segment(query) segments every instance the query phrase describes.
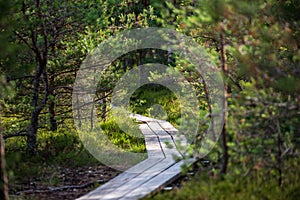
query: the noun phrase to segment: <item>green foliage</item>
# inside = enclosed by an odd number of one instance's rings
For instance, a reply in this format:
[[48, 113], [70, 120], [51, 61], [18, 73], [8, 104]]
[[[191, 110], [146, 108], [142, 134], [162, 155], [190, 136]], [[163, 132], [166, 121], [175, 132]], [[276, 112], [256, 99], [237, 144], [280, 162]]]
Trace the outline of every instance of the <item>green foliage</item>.
[[[145, 199], [149, 199], [159, 200], [168, 199], [182, 200], [186, 199], [190, 200], [209, 199], [246, 199], [288, 199], [292, 200], [298, 198], [299, 192], [298, 188], [300, 187], [299, 183], [299, 166], [293, 164], [292, 166], [296, 168], [293, 172], [286, 170], [285, 173], [284, 181], [287, 182], [286, 186], [282, 188], [278, 186], [276, 178], [271, 175], [266, 176], [265, 172], [260, 170], [251, 175], [247, 174], [236, 176], [228, 176], [224, 181], [218, 178], [214, 178], [204, 171], [192, 178], [192, 180], [188, 182], [184, 182], [180, 189], [174, 189], [169, 192], [163, 192], [153, 197]], [[231, 170], [237, 169], [237, 166], [231, 168]], [[295, 162], [299, 163], [299, 159]]]
[[[144, 144], [144, 139], [141, 134], [137, 124], [129, 130], [134, 131], [130, 133], [128, 133], [121, 130], [120, 126], [117, 124], [115, 119], [114, 118], [110, 118], [110, 119], [104, 122], [101, 122], [100, 126], [104, 133], [113, 144], [124, 150], [133, 152], [137, 153], [141, 153], [146, 151], [145, 142]], [[125, 122], [130, 120], [132, 119], [122, 119], [126, 121]], [[136, 131], [139, 133], [133, 133], [133, 132], [137, 132]], [[141, 137], [136, 137], [139, 136]]]
[[40, 130], [38, 134], [38, 141], [39, 143], [37, 156], [33, 157], [26, 153], [26, 138], [10, 138], [6, 140], [6, 147], [7, 155], [8, 167], [13, 173], [16, 178], [24, 177], [23, 178], [38, 176], [43, 174], [48, 168], [47, 166], [53, 167], [62, 166], [75, 167], [89, 165], [94, 165], [100, 163], [95, 159], [85, 150], [78, 137], [75, 130], [65, 129], [59, 129], [58, 131], [54, 132]]
[[[177, 28], [177, 30], [193, 37], [208, 48], [216, 48], [219, 52], [220, 34], [226, 37], [227, 60], [230, 75], [239, 80], [240, 78], [259, 77], [263, 79], [263, 82], [256, 82], [261, 87], [270, 86], [279, 91], [293, 95], [295, 91], [299, 91], [299, 70], [297, 69], [299, 65], [299, 46], [297, 44], [299, 40], [299, 18], [298, 14], [291, 14], [299, 10], [299, 2], [295, 1], [258, 1], [234, 0], [214, 0], [212, 1], [202, 0], [197, 2], [183, 1], [172, 3], [165, 3], [168, 5], [162, 8], [161, 12], [163, 16], [160, 20], [164, 22], [165, 26], [170, 25]], [[282, 83], [295, 83], [291, 85], [285, 85]]]
[[289, 150], [294, 149], [298, 153], [299, 145], [298, 135], [299, 121], [298, 112], [296, 106], [298, 101], [290, 97], [287, 98], [279, 93], [276, 93], [272, 88], [256, 90], [255, 85], [255, 81], [252, 79], [252, 83], [248, 82], [244, 82], [242, 85], [244, 89], [242, 92], [230, 99], [229, 106], [229, 110], [228, 131], [230, 135], [231, 160], [233, 166], [238, 163], [243, 164], [244, 170], [255, 167], [269, 169], [269, 173], [275, 173], [279, 176], [280, 170], [291, 167], [283, 164], [287, 160], [292, 157], [292, 152]]
[[[234, 176], [243, 174], [246, 170], [261, 169], [261, 179], [267, 181], [269, 177], [275, 176], [274, 183], [287, 185], [283, 182], [284, 172], [291, 167], [290, 158], [299, 154], [299, 105], [299, 27], [299, 15], [293, 13], [299, 13], [299, 1], [251, 1], [241, 0], [233, 1], [229, 0], [215, 1], [192, 1], [165, 2], [165, 4], [154, 4], [161, 9], [159, 21], [163, 26], [175, 27], [179, 31], [191, 36], [198, 42], [208, 48], [211, 55], [213, 55], [220, 67], [224, 64], [221, 58], [221, 44], [224, 43], [226, 72], [224, 74], [224, 79], [228, 89], [228, 118], [226, 126], [230, 158], [229, 163], [230, 174]], [[217, 168], [220, 163], [222, 150], [221, 145], [216, 147], [214, 151], [207, 157], [217, 164], [213, 167]], [[188, 72], [188, 67], [179, 58], [175, 58], [177, 66], [183, 72]], [[185, 197], [192, 199], [193, 194]], [[218, 199], [222, 197], [212, 196]]]
[[[160, 119], [164, 119], [169, 121], [172, 123], [178, 123], [180, 116], [180, 104], [175, 94], [167, 88], [163, 86], [155, 84], [149, 84], [141, 87], [136, 90], [131, 97], [131, 108], [133, 112], [152, 117], [156, 117], [151, 115], [151, 113], [156, 114], [161, 114], [161, 116], [155, 116], [158, 117], [163, 117]], [[162, 106], [163, 111], [160, 111], [158, 107], [156, 108], [152, 106], [158, 105], [157, 104]], [[166, 112], [167, 116], [165, 116], [163, 112]], [[157, 108], [159, 110], [153, 110]]]
[[[10, 138], [6, 140], [6, 146], [8, 166], [11, 172], [11, 180], [17, 181], [17, 182], [25, 179], [40, 176], [47, 172], [48, 173], [58, 167], [69, 167], [67, 168], [86, 166], [95, 165], [99, 165], [99, 161], [94, 158], [85, 148], [81, 142], [75, 130], [68, 128], [59, 128], [56, 132], [40, 130], [37, 138], [39, 146], [38, 147], [37, 156], [33, 157], [26, 153], [26, 138]], [[144, 139], [135, 137], [123, 132], [117, 124], [115, 120], [112, 118], [105, 122], [101, 122], [101, 127], [104, 132], [112, 143], [124, 150], [138, 153], [145, 152], [145, 148]], [[134, 128], [138, 130], [137, 124]]]

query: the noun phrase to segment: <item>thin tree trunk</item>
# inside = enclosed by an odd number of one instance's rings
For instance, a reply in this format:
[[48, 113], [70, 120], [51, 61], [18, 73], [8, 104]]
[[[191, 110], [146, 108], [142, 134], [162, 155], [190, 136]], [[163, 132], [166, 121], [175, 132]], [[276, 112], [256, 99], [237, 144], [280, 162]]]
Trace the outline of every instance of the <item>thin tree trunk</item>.
[[[227, 110], [227, 100], [226, 98], [223, 105], [224, 113], [224, 124], [221, 135], [222, 149], [222, 158], [220, 170], [220, 175], [222, 176], [227, 173], [228, 160], [229, 154], [228, 154], [227, 135], [226, 129], [227, 115], [228, 115]], [[222, 71], [225, 77], [226, 77], [227, 73], [226, 56], [226, 53], [224, 41], [224, 36], [222, 32], [220, 35], [220, 49], [221, 67]], [[225, 83], [225, 97], [227, 98], [229, 90], [228, 85], [229, 84]]]
[[226, 174], [227, 170], [228, 160], [229, 155], [228, 154], [227, 136], [226, 129], [226, 122], [223, 127], [221, 135], [222, 137], [222, 159], [221, 163], [220, 174], [221, 176], [225, 174]]
[[[48, 47], [48, 36], [41, 9], [40, 8], [40, 1], [36, 0], [35, 5], [38, 10], [38, 15], [39, 19], [42, 23], [41, 24], [41, 31], [40, 35], [43, 39], [43, 44], [41, 48], [38, 44], [38, 30], [36, 29], [31, 31], [31, 38], [34, 51], [36, 58], [37, 63], [33, 82], [34, 88], [33, 87], [32, 108], [31, 117], [28, 135], [27, 140], [27, 149], [31, 155], [35, 155], [36, 153], [37, 144], [36, 137], [39, 123], [38, 119], [41, 112], [44, 108], [46, 106], [49, 94], [49, 85], [47, 69]], [[44, 91], [43, 98], [39, 104], [40, 84], [41, 79], [43, 81], [44, 87]]]
[[79, 122], [78, 126], [81, 127], [82, 125], [81, 112], [79, 98], [78, 96], [80, 95], [76, 94], [77, 108], [77, 114], [78, 124]]
[[[0, 162], [1, 168], [1, 173], [0, 192], [0, 199], [4, 200], [8, 200], [9, 199], [8, 192], [8, 180], [6, 168], [5, 151], [4, 141], [2, 133], [1, 112], [0, 114], [0, 154], [1, 158]], [[0, 109], [1, 111], [1, 106]]]
[[[47, 61], [42, 57], [38, 57], [38, 63], [34, 78], [34, 85], [32, 101], [32, 105], [33, 109], [31, 113], [30, 125], [29, 128], [27, 140], [27, 149], [30, 154], [34, 155], [36, 154], [37, 142], [36, 137], [38, 129], [39, 123], [38, 119], [41, 112], [45, 106], [46, 106], [49, 94], [49, 90], [48, 77], [46, 67]], [[42, 100], [39, 106], [39, 96], [40, 78], [44, 79], [43, 80], [44, 88], [44, 95]]]
[[282, 187], [282, 164], [283, 166], [282, 157], [282, 152], [281, 145], [282, 141], [281, 136], [281, 131], [280, 126], [278, 118], [276, 123], [277, 125], [277, 151], [278, 149], [277, 158], [277, 163], [278, 179], [278, 186], [281, 187]]
[[[95, 106], [95, 101], [96, 97], [94, 96], [92, 100], [92, 109], [90, 115], [90, 117], [91, 129], [95, 128], [94, 127], [94, 120]], [[96, 83], [96, 79], [95, 75], [97, 71], [95, 66], [94, 68], [94, 74], [93, 81], [93, 85], [94, 85], [98, 84]]]
[[106, 97], [106, 92], [103, 92], [102, 108], [101, 117], [103, 121], [106, 121], [107, 115], [107, 101], [108, 103], [107, 98], [109, 97]]
[[147, 7], [150, 5], [150, 0], [142, 0], [142, 2], [146, 8]]
[[27, 141], [27, 149], [30, 154], [34, 155], [36, 151], [36, 137], [38, 126], [38, 118], [39, 114], [38, 109], [39, 89], [40, 81], [40, 77], [41, 73], [39, 73], [39, 66], [37, 66], [37, 67], [33, 83], [34, 87], [33, 89], [32, 104], [32, 108], [31, 115], [30, 124], [28, 132]]
[[[54, 99], [51, 99], [49, 105], [50, 122], [50, 130], [52, 131], [56, 131], [57, 129], [57, 122], [55, 118], [55, 104]], [[54, 94], [52, 94], [54, 98], [55, 98]]]
[[[212, 114], [212, 108], [211, 103], [210, 96], [205, 79], [202, 77], [201, 77], [204, 90], [206, 100], [208, 108], [210, 120], [211, 120], [211, 124], [215, 125], [214, 124], [214, 116]], [[207, 135], [208, 132], [205, 132], [200, 135], [201, 134], [197, 134], [195, 140], [195, 144], [197, 144], [198, 143], [200, 144], [200, 148], [199, 148], [195, 145], [196, 149], [195, 148], [196, 158], [200, 158], [199, 151], [203, 145], [204, 140], [203, 140]], [[214, 129], [214, 126], [211, 127], [213, 135], [212, 141], [216, 141], [216, 137]], [[199, 121], [199, 126], [201, 126], [203, 122]]]
[[[49, 99], [50, 103], [49, 101], [49, 108], [50, 120], [49, 118], [50, 124], [50, 130], [52, 131], [56, 131], [57, 129], [57, 122], [55, 118], [56, 113], [55, 112], [55, 94], [53, 90], [51, 90], [50, 95], [52, 95], [52, 98]], [[54, 84], [54, 76], [51, 76], [50, 79], [50, 85], [53, 86]]]

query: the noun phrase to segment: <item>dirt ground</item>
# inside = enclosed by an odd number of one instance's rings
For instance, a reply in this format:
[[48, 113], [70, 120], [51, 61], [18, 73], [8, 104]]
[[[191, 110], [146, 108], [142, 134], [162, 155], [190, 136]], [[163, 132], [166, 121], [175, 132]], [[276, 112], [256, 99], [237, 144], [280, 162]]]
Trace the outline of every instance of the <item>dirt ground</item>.
[[[85, 194], [116, 176], [119, 172], [115, 170], [105, 166], [97, 166], [95, 167], [81, 167], [77, 169], [72, 169], [64, 168], [62, 169], [58, 168], [55, 173], [47, 174], [42, 177], [37, 177], [33, 180], [13, 185], [10, 185], [10, 199], [17, 200], [25, 199], [32, 200], [72, 200], [77, 198]], [[48, 181], [44, 181], [48, 179]]]

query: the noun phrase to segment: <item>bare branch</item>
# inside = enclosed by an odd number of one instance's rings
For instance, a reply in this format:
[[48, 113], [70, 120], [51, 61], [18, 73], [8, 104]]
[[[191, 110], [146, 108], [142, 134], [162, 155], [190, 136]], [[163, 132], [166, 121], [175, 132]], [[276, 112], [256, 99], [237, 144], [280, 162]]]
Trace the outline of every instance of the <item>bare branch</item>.
[[21, 137], [28, 136], [27, 130], [22, 130], [18, 132], [13, 134], [7, 135], [5, 135], [3, 136], [4, 140], [9, 139], [7, 138], [17, 137]]

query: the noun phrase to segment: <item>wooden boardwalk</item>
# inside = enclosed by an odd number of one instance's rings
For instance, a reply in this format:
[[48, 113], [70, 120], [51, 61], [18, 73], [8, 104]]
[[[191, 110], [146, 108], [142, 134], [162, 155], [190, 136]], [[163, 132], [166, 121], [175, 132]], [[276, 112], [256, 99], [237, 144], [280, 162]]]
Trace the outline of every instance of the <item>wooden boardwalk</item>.
[[132, 117], [136, 119], [139, 123], [139, 127], [143, 134], [144, 134], [146, 147], [148, 158], [127, 170], [100, 187], [81, 197], [77, 200], [113, 200], [117, 199], [128, 200], [132, 200], [139, 199], [157, 191], [172, 181], [180, 176], [182, 162], [182, 155], [176, 143], [177, 140], [180, 140], [182, 145], [186, 145], [186, 140], [184, 136], [176, 134], [178, 132], [168, 121], [158, 120], [140, 115], [133, 115]]

